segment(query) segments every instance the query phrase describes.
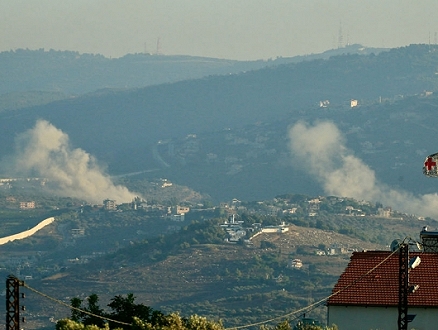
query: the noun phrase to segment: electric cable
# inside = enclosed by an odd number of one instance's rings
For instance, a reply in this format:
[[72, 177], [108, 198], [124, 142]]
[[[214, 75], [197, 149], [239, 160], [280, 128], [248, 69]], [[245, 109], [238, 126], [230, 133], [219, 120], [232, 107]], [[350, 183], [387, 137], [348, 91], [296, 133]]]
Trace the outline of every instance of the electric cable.
[[[398, 252], [400, 248], [400, 246], [386, 257], [375, 266], [357, 278], [349, 284], [345, 286], [337, 291], [324, 298], [317, 301], [307, 306], [289, 313], [262, 321], [249, 324], [241, 326], [226, 328], [223, 330], [228, 330], [241, 329], [264, 324], [283, 318], [309, 310], [317, 307], [324, 302], [333, 297], [353, 286], [359, 281], [374, 271], [382, 265], [391, 258], [394, 254]], [[22, 280], [22, 286], [37, 294], [50, 300], [56, 303], [88, 315], [119, 324], [132, 326], [132, 324], [119, 321], [115, 320], [83, 310], [79, 308], [74, 307], [62, 301], [45, 294], [31, 287]], [[402, 242], [409, 238], [407, 237]]]
[[132, 326], [132, 324], [112, 319], [83, 310], [79, 308], [74, 307], [62, 301], [47, 295], [31, 287], [24, 282], [22, 280], [22, 286], [37, 294], [50, 300], [55, 302], [56, 303], [64, 306], [69, 308], [70, 309], [75, 310], [88, 315], [105, 320], [111, 322], [117, 323], [119, 324]]
[[[363, 278], [371, 273], [383, 264], [392, 257], [395, 253], [399, 251], [400, 247], [399, 247], [390, 254], [375, 266], [365, 273], [360, 276], [352, 282], [344, 287], [335, 292], [330, 295], [311, 304], [305, 307], [289, 313], [263, 321], [258, 322], [241, 326], [226, 328], [224, 330], [242, 329], [245, 328], [260, 325], [271, 322], [278, 319], [285, 318], [292, 315], [306, 311], [312, 307], [316, 307], [320, 304], [326, 301], [332, 297], [346, 290], [354, 285]], [[405, 238], [403, 241], [407, 240]]]

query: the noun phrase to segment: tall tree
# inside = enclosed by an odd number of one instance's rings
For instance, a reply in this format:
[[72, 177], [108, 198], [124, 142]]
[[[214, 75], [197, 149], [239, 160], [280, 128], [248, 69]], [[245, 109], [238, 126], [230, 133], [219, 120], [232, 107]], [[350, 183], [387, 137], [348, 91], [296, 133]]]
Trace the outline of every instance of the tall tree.
[[99, 327], [103, 327], [105, 324], [105, 320], [101, 317], [105, 317], [104, 312], [99, 306], [99, 298], [97, 294], [92, 294], [87, 298], [88, 304], [88, 305], [84, 310], [90, 314], [84, 314], [83, 319], [84, 326], [85, 325], [95, 325]]
[[[126, 297], [121, 296], [123, 295], [118, 295], [111, 299], [111, 301], [108, 305], [112, 310], [112, 312], [108, 314], [108, 318], [118, 321], [131, 324], [133, 322], [133, 318], [136, 317], [140, 319], [145, 321], [150, 322], [153, 313], [151, 308], [143, 304], [135, 304], [135, 297], [132, 293], [128, 293]], [[115, 322], [110, 322], [110, 328], [116, 327], [118, 324], [111, 324]], [[127, 329], [131, 328], [128, 326], [122, 326], [123, 328]]]

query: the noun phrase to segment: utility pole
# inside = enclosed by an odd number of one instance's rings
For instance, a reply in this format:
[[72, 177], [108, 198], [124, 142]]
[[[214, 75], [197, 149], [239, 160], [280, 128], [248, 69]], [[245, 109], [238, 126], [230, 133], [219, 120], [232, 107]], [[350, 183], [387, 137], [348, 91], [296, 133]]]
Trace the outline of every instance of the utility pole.
[[19, 286], [22, 286], [24, 283], [17, 278], [11, 275], [9, 275], [6, 281], [6, 330], [20, 330], [20, 312], [19, 314], [20, 309], [19, 298], [20, 295], [19, 290]]
[[[404, 242], [399, 245], [399, 281], [398, 285], [399, 289], [398, 320], [398, 330], [408, 330], [408, 323], [413, 321], [416, 315], [408, 315], [408, 294], [414, 294], [418, 289], [420, 285], [414, 284], [409, 283], [409, 272], [419, 266], [421, 262], [421, 259], [418, 255], [409, 260], [409, 244], [414, 242]], [[421, 250], [421, 246], [418, 242], [414, 244], [416, 244], [418, 249]]]
[[399, 249], [399, 293], [398, 316], [398, 330], [407, 330], [408, 322], [408, 288], [409, 284], [408, 277], [409, 271], [408, 267], [409, 257], [409, 244], [405, 243], [401, 243]]

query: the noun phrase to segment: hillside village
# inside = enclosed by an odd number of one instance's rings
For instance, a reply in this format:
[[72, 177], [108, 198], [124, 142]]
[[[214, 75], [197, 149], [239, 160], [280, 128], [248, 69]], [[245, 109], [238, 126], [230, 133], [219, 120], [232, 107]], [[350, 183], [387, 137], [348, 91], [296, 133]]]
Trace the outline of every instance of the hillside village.
[[[108, 247], [91, 244], [87, 253], [72, 253], [74, 248], [82, 245], [95, 235], [88, 219], [99, 218], [118, 219], [123, 222], [134, 216], [140, 220], [135, 225], [138, 229], [127, 236], [114, 237], [115, 240], [138, 240], [149, 230], [140, 224], [147, 219], [162, 226], [156, 233], [166, 234], [178, 231], [192, 221], [199, 221], [203, 219], [222, 218], [222, 222], [218, 224], [224, 232], [224, 244], [241, 244], [251, 247], [255, 238], [261, 235], [282, 235], [289, 232], [291, 226], [308, 226], [346, 234], [355, 233], [350, 228], [336, 228], [333, 221], [321, 221], [321, 215], [325, 218], [355, 218], [400, 219], [413, 217], [394, 212], [388, 207], [363, 201], [357, 201], [353, 199], [330, 196], [311, 197], [302, 195], [282, 195], [267, 201], [244, 202], [235, 198], [228, 202], [223, 202], [216, 206], [187, 201], [171, 205], [163, 203], [149, 202], [141, 198], [136, 198], [130, 203], [118, 204], [116, 200], [106, 199], [99, 205], [73, 205], [64, 210], [54, 207], [59, 213], [54, 223], [47, 227], [50, 232], [43, 234], [60, 236], [57, 250], [71, 251], [62, 257], [53, 261], [51, 266], [46, 263], [42, 268], [40, 264], [41, 257], [49, 253], [42, 250], [26, 253], [7, 254], [0, 258], [0, 264], [4, 269], [23, 276], [27, 279], [34, 279], [46, 276], [77, 264], [86, 264], [109, 253], [114, 253], [124, 245]], [[349, 254], [364, 247], [352, 246], [341, 241], [320, 239], [315, 238], [314, 247], [306, 252], [321, 256]], [[23, 212], [41, 211], [41, 205], [35, 200], [20, 201], [18, 197], [6, 193], [4, 198], [8, 209]], [[173, 186], [170, 180], [161, 179], [155, 184], [164, 190]], [[291, 256], [290, 266], [298, 269], [304, 266], [302, 260]], [[110, 220], [107, 226], [114, 226], [114, 220]], [[21, 241], [13, 241], [14, 245], [20, 246]], [[11, 188], [7, 186], [6, 191], [11, 193]], [[9, 180], [6, 185], [12, 185]]]

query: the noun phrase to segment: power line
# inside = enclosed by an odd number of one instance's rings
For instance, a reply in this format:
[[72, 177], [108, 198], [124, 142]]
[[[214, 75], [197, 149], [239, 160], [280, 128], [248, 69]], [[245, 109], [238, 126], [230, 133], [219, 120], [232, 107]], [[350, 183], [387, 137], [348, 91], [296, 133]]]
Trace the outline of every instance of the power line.
[[328, 296], [316, 302], [298, 310], [285, 314], [281, 316], [275, 317], [267, 320], [241, 326], [227, 328], [224, 330], [240, 329], [263, 324], [271, 322], [275, 320], [288, 317], [292, 315], [306, 311], [314, 307], [318, 307], [318, 306], [332, 297], [346, 290], [354, 285], [363, 278], [371, 273], [383, 264], [392, 257], [395, 253], [399, 251], [400, 246], [396, 249], [383, 260], [376, 265], [368, 271], [360, 276], [352, 282], [344, 287], [335, 292]]
[[[283, 315], [262, 321], [241, 326], [226, 328], [223, 330], [241, 329], [254, 326], [265, 324], [279, 319], [288, 317], [292, 315], [296, 314], [315, 308], [332, 297], [346, 290], [354, 285], [363, 278], [371, 273], [391, 258], [394, 254], [398, 252], [400, 248], [400, 246], [396, 249], [384, 259], [375, 266], [349, 284], [335, 292], [326, 297], [315, 302], [307, 306]], [[115, 320], [83, 310], [79, 308], [74, 307], [62, 301], [45, 294], [31, 287], [24, 282], [20, 282], [22, 286], [37, 294], [72, 310], [75, 310], [85, 314], [111, 322], [117, 323], [119, 324], [132, 326], [132, 324], [119, 321]], [[404, 241], [407, 239], [405, 237]]]
[[83, 310], [79, 308], [74, 307], [62, 301], [47, 295], [29, 286], [25, 283], [23, 282], [22, 286], [25, 287], [31, 291], [52, 301], [56, 303], [64, 306], [69, 308], [70, 309], [78, 311], [85, 314], [111, 322], [117, 323], [119, 324], [132, 326], [132, 324], [123, 322], [105, 317], [100, 315], [94, 314], [85, 310]]

